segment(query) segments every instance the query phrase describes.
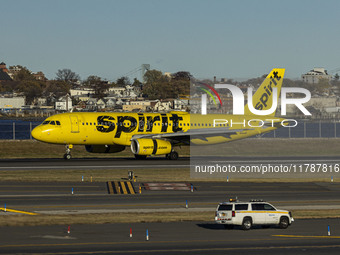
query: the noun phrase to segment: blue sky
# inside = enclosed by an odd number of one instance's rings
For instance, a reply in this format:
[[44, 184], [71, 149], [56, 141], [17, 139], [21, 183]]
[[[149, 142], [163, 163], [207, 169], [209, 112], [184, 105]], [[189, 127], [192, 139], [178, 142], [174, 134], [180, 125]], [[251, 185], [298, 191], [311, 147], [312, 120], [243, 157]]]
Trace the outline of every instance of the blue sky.
[[83, 80], [90, 75], [96, 75], [109, 80], [115, 80], [144, 63], [150, 64], [151, 68], [165, 72], [188, 71], [198, 78], [224, 77], [229, 78], [243, 78], [256, 77], [268, 72], [274, 67], [286, 67], [286, 77], [295, 78], [315, 67], [324, 67], [328, 70], [340, 68], [340, 35], [339, 31], [340, 17], [340, 1], [303, 1], [271, 1], [267, 0], [249, 1], [244, 0], [232, 1], [212, 0], [208, 1], [192, 0], [131, 0], [119, 1], [99, 0], [95, 1], [79, 0], [0, 0], [2, 9], [0, 27], [0, 61], [4, 61], [7, 65], [23, 65], [34, 71], [43, 71], [49, 79], [53, 79], [58, 69], [69, 68], [80, 75]]

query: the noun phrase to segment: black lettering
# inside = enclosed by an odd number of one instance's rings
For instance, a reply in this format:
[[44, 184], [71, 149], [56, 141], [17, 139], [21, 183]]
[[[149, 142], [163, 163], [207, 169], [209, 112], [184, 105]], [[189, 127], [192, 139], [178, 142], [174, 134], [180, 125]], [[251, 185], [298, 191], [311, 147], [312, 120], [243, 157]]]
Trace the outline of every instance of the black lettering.
[[168, 119], [166, 114], [161, 114], [162, 118], [162, 127], [161, 132], [167, 132], [168, 123]]
[[269, 90], [266, 86], [264, 87], [266, 91], [268, 94], [269, 95], [271, 95], [271, 91], [269, 91]]
[[147, 117], [147, 127], [146, 132], [152, 132], [154, 123], [156, 121], [160, 121], [160, 116], [154, 116], [156, 117], [148, 116]]
[[115, 129], [115, 125], [113, 121], [115, 120], [115, 118], [110, 116], [98, 116], [97, 119], [97, 124], [96, 129], [100, 132], [107, 133], [111, 132]]
[[[120, 137], [122, 132], [126, 133], [130, 133], [134, 131], [136, 129], [137, 125], [137, 121], [134, 117], [128, 116], [118, 116], [118, 120], [117, 131], [115, 135], [115, 138], [119, 138]], [[128, 126], [125, 126], [123, 125], [124, 121], [129, 121], [132, 123]]]
[[258, 102], [255, 107], [255, 109], [260, 110], [264, 109], [263, 108], [263, 105], [259, 102]]
[[[276, 83], [275, 79], [272, 79], [272, 81], [274, 84], [274, 86], [277, 86], [277, 81]], [[270, 83], [271, 85], [271, 82]]]
[[143, 132], [144, 130], [145, 123], [145, 119], [143, 114], [138, 114], [139, 125], [138, 126], [138, 132]]
[[263, 93], [260, 99], [260, 100], [265, 107], [267, 107], [267, 104], [266, 104], [268, 100], [269, 96], [265, 93]]
[[173, 124], [172, 126], [172, 130], [173, 132], [177, 132], [182, 130], [183, 129], [179, 127], [179, 120], [183, 120], [183, 117], [180, 117], [176, 114], [172, 114], [171, 118], [170, 116], [170, 120], [171, 120]]

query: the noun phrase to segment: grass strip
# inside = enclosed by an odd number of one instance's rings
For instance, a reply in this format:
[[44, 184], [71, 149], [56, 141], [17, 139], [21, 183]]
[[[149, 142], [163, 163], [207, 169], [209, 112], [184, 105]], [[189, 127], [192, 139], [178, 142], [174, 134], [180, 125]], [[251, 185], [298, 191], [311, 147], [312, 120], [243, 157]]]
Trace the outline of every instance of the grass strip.
[[[98, 214], [54, 215], [38, 215], [34, 216], [28, 215], [8, 215], [0, 214], [0, 226], [30, 226], [53, 225], [87, 224], [98, 224], [121, 223], [133, 223], [156, 222], [174, 222], [191, 221], [214, 222], [214, 212], [164, 212], [160, 213], [118, 213]], [[337, 210], [294, 210], [292, 211], [294, 219], [305, 219], [328, 218], [340, 218], [340, 210], [336, 209]]]

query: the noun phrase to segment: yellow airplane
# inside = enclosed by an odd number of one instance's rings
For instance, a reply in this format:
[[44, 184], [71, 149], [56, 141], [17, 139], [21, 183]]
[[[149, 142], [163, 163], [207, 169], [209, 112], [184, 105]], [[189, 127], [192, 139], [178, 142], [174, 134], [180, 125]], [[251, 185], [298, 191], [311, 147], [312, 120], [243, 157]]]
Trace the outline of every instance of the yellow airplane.
[[[286, 125], [285, 119], [274, 117], [275, 113], [263, 116], [254, 115], [246, 105], [244, 110], [245, 114], [241, 115], [209, 114], [205, 115], [197, 114], [190, 114], [186, 112], [154, 113], [148, 113], [80, 112], [57, 114], [46, 119], [43, 123], [32, 130], [32, 136], [37, 140], [48, 143], [66, 145], [65, 159], [71, 159], [71, 150], [74, 145], [85, 145], [86, 151], [94, 153], [114, 153], [122, 151], [129, 146], [137, 159], [144, 159], [148, 156], [155, 155], [165, 155], [167, 159], [178, 159], [178, 154], [173, 147], [184, 145], [198, 145], [215, 144], [229, 142], [269, 132]], [[278, 101], [285, 69], [273, 69], [252, 97], [252, 102], [257, 110], [266, 110], [270, 109], [274, 100], [272, 91], [276, 86]], [[263, 103], [264, 97], [267, 103]]]

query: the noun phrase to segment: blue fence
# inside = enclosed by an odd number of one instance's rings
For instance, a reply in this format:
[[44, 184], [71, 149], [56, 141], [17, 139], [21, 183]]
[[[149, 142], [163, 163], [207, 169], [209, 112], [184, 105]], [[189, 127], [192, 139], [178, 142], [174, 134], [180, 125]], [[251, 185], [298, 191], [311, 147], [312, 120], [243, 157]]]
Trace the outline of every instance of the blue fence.
[[32, 129], [39, 125], [41, 122], [20, 121], [14, 120], [0, 120], [0, 139], [10, 139], [15, 140], [32, 139], [31, 134]]

